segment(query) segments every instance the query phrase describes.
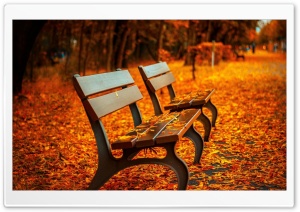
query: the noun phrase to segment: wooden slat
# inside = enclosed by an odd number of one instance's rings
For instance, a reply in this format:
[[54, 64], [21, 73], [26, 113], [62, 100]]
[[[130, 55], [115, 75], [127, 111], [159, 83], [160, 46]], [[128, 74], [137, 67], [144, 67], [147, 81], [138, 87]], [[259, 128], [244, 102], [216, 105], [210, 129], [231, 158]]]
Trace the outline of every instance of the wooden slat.
[[152, 77], [156, 76], [169, 72], [170, 70], [166, 62], [159, 62], [161, 63], [152, 64], [154, 65], [144, 66], [140, 66], [148, 79]]
[[164, 107], [165, 110], [173, 110], [186, 109], [192, 107], [196, 107], [204, 104], [208, 102], [215, 90], [214, 89], [212, 90], [202, 91], [198, 91], [192, 92], [188, 94], [184, 94], [183, 96], [177, 97]]
[[137, 126], [135, 129], [123, 136], [118, 137], [118, 139], [111, 144], [111, 148], [114, 149], [123, 149], [130, 148], [134, 147], [138, 137], [137, 138], [137, 134], [141, 134], [147, 132], [150, 128], [153, 125], [159, 121], [159, 119], [163, 117], [163, 115], [159, 115], [161, 116], [155, 116], [151, 118], [143, 123]]
[[124, 86], [129, 85], [134, 83], [134, 81], [127, 69], [122, 71], [120, 71], [105, 73], [92, 75], [90, 76], [81, 76], [77, 75], [77, 77], [74, 77], [75, 82], [74, 83], [76, 90], [79, 91], [78, 94], [81, 99], [83, 99], [91, 95], [101, 92], [109, 90], [115, 88]]
[[194, 92], [192, 92], [185, 97], [187, 98], [184, 98], [184, 100], [178, 104], [178, 108], [180, 109], [189, 108], [191, 105], [194, 99], [194, 98], [198, 96], [198, 94]]
[[164, 109], [167, 110], [174, 110], [178, 109], [178, 104], [180, 104], [180, 102], [184, 101], [182, 99], [180, 100], [172, 100], [168, 105], [164, 106]]
[[172, 142], [179, 141], [177, 140], [181, 139], [184, 134], [189, 128], [201, 113], [202, 112], [198, 109], [189, 109], [182, 111], [178, 118], [168, 125], [156, 138], [156, 143], [158, 144]]
[[163, 131], [168, 124], [168, 123], [172, 122], [172, 120], [176, 119], [180, 113], [171, 113], [161, 119], [156, 123], [149, 128], [146, 132], [139, 135], [137, 140], [136, 141], [135, 146], [138, 148], [152, 146], [155, 144], [155, 140], [158, 135]]
[[124, 136], [120, 136], [116, 141], [111, 144], [111, 148], [115, 150], [116, 149], [123, 149], [130, 148], [134, 147], [137, 139], [137, 133], [134, 131], [128, 133]]
[[147, 85], [148, 85], [152, 92], [154, 92], [168, 85], [169, 85], [176, 81], [175, 80], [174, 75], [170, 72], [168, 73], [163, 75], [157, 76], [159, 77], [152, 78], [146, 81]]
[[182, 109], [189, 108], [191, 106], [193, 99], [186, 99], [182, 101], [177, 105], [178, 109]]
[[[150, 146], [154, 144], [154, 140], [157, 135], [160, 131], [164, 129], [165, 125], [163, 122], [167, 123], [171, 121], [179, 115], [181, 113], [175, 112], [171, 112], [173, 113], [158, 115], [160, 116], [155, 116], [136, 127], [135, 129], [123, 136], [118, 137], [118, 139], [111, 144], [112, 149], [123, 149], [130, 148], [134, 147], [137, 141], [139, 141], [138, 147]], [[137, 138], [140, 137], [140, 139]]]
[[197, 106], [202, 105], [208, 102], [215, 90], [216, 89], [211, 89], [213, 90], [208, 90], [200, 93], [199, 91], [199, 94], [193, 101], [191, 105], [193, 106]]
[[83, 101], [83, 105], [84, 104], [87, 111], [90, 115], [91, 117], [94, 121], [99, 119], [99, 118], [104, 116], [115, 111], [135, 102], [143, 98], [143, 97], [140, 91], [136, 85], [108, 94]]
[[191, 105], [191, 96], [196, 96], [192, 93], [189, 93], [185, 94], [181, 96], [174, 98], [169, 104], [164, 107], [165, 110], [176, 110], [183, 107], [187, 107]]

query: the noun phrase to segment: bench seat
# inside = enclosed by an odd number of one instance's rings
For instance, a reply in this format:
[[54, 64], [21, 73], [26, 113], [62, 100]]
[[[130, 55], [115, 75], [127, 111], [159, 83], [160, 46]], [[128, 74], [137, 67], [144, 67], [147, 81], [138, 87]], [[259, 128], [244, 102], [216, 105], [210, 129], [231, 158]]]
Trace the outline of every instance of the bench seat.
[[[187, 111], [176, 112], [172, 112], [159, 116], [159, 118], [155, 117], [155, 121], [151, 120], [138, 126], [133, 130], [124, 135], [119, 137], [116, 141], [111, 144], [112, 149], [123, 149], [136, 147], [137, 148], [153, 147], [157, 144], [171, 142], [175, 142], [181, 139], [187, 130], [193, 123], [200, 114], [200, 110], [196, 109], [185, 110]], [[179, 128], [178, 121], [182, 124]]]
[[201, 106], [207, 103], [210, 99], [212, 95], [215, 91], [215, 89], [211, 89], [213, 90], [200, 91], [196, 91], [180, 96], [176, 96], [168, 105], [164, 106], [164, 109], [167, 110], [176, 111], [176, 110], [192, 108], [194, 107]]

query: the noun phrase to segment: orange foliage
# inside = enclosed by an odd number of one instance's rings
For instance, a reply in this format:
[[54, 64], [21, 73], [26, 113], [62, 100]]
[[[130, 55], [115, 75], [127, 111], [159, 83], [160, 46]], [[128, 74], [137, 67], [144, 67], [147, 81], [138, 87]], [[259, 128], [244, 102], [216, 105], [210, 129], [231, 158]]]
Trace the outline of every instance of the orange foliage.
[[[194, 89], [213, 88], [217, 89], [212, 98], [213, 103], [217, 106], [219, 113], [216, 125], [212, 130], [210, 142], [206, 141], [200, 165], [193, 165], [194, 150], [192, 142], [187, 139], [183, 139], [177, 143], [176, 150], [187, 164], [191, 173], [188, 190], [286, 190], [286, 60], [279, 54], [265, 55], [259, 53], [246, 55], [246, 60], [223, 63], [213, 69], [207, 66], [198, 68], [196, 72], [196, 81], [192, 81], [191, 67], [182, 67], [183, 63], [178, 61], [169, 64], [176, 78], [175, 89], [179, 95]], [[42, 79], [35, 83], [24, 83], [24, 94], [14, 98], [13, 111], [13, 190], [79, 190], [86, 189], [96, 171], [98, 158], [94, 136], [82, 106], [70, 82], [64, 83], [57, 79], [46, 80]], [[129, 189], [144, 190], [171, 190], [176, 189], [176, 177], [174, 172], [165, 167], [158, 165], [139, 165], [121, 171], [108, 181], [101, 189], [106, 190], [125, 190]], [[133, 127], [133, 123], [129, 114], [129, 109], [125, 109], [104, 118], [103, 122], [106, 127], [109, 140], [113, 141]], [[144, 97], [138, 104], [145, 119], [153, 116], [153, 109], [150, 99], [136, 67], [130, 67], [130, 71], [142, 92]], [[164, 157], [165, 151], [159, 148], [139, 153], [146, 154], [150, 157], [154, 154]], [[169, 100], [167, 90], [158, 96], [165, 105]], [[198, 121], [195, 127], [203, 135], [203, 127]], [[121, 155], [123, 151], [113, 151], [116, 157]], [[208, 116], [210, 112], [205, 110]]]
[[196, 53], [196, 62], [200, 65], [208, 64], [211, 65], [213, 48], [214, 48], [214, 64], [217, 65], [222, 60], [226, 61], [231, 59], [232, 57], [232, 49], [231, 45], [225, 45], [224, 46], [222, 42], [216, 42], [213, 46], [213, 42], [204, 42], [196, 46], [190, 46], [187, 51], [191, 52]]

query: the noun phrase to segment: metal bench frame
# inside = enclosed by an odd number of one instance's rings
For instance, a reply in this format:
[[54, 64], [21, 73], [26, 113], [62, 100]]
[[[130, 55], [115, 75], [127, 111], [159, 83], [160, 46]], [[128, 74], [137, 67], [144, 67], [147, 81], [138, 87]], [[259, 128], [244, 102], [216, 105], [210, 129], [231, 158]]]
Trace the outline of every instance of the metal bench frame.
[[[124, 107], [129, 105], [131, 112], [135, 127], [142, 123], [142, 116], [136, 102], [143, 98], [138, 88], [134, 83], [134, 81], [128, 71], [125, 70], [87, 76], [81, 76], [77, 74], [73, 76], [73, 85], [78, 95], [82, 102], [92, 128], [96, 140], [98, 151], [98, 168], [87, 190], [97, 190], [102, 186], [115, 174], [121, 170], [131, 166], [142, 164], [158, 164], [166, 166], [172, 169], [176, 174], [178, 181], [178, 190], [185, 190], [187, 186], [189, 178], [189, 172], [186, 163], [176, 154], [175, 147], [177, 140], [159, 144], [155, 143], [152, 147], [163, 147], [167, 153], [164, 158], [134, 158], [139, 152], [149, 148], [149, 146], [141, 147], [134, 146], [130, 148], [123, 148], [123, 155], [119, 158], [115, 158], [111, 151], [111, 144], [108, 139], [105, 129], [100, 118]], [[200, 111], [196, 111], [194, 120], [190, 122], [188, 127], [181, 136], [191, 139], [195, 145], [196, 152], [194, 162], [199, 164], [203, 149], [203, 141], [200, 135], [194, 130], [193, 121], [200, 115]], [[98, 93], [121, 87], [121, 91], [113, 90], [111, 93], [94, 97]], [[107, 102], [108, 98], [110, 102]]]
[[[160, 62], [158, 63], [146, 66], [139, 65], [138, 68], [153, 104], [154, 110], [156, 115], [162, 114], [163, 110], [157, 95], [156, 94], [157, 91], [165, 87], [167, 87], [171, 101], [176, 97], [175, 91], [172, 85], [173, 82], [175, 82], [175, 78], [173, 74], [168, 66], [166, 62]], [[196, 105], [191, 104], [191, 105], [184, 108], [185, 109], [192, 108], [196, 108], [201, 110], [201, 114], [197, 119], [203, 124], [205, 131], [204, 137], [204, 141], [209, 141], [210, 134], [211, 132], [211, 128], [215, 126], [218, 114], [218, 111], [215, 105], [211, 101], [211, 96], [214, 91], [214, 88], [209, 95], [203, 101], [203, 103]], [[203, 108], [206, 108], [210, 110], [212, 114], [212, 120], [210, 121], [208, 117], [203, 113]], [[177, 109], [173, 109], [178, 111], [182, 110], [182, 107]]]

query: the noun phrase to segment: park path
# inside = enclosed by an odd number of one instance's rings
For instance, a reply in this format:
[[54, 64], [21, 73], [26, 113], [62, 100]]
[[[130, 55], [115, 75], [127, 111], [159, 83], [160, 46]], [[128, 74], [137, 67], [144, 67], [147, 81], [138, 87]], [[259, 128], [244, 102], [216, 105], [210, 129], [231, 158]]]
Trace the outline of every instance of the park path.
[[[192, 80], [191, 67], [184, 67], [182, 61], [169, 62], [170, 67], [175, 75], [176, 81], [174, 88], [178, 94], [187, 92], [193, 89], [203, 89], [216, 88], [212, 100], [217, 107], [219, 112], [216, 127], [212, 131], [210, 142], [206, 142], [200, 165], [192, 164], [194, 153], [193, 143], [186, 139], [181, 140], [177, 145], [177, 152], [187, 163], [191, 173], [188, 190], [286, 190], [286, 99], [286, 64], [285, 55], [262, 52], [258, 52], [253, 55], [247, 52], [245, 61], [240, 61], [223, 62], [213, 68], [209, 66], [196, 66], [196, 81]], [[96, 147], [90, 127], [80, 102], [74, 91], [71, 83], [52, 80], [33, 84], [29, 83], [24, 83], [24, 96], [14, 99], [13, 134], [13, 188], [17, 190], [81, 190], [87, 187], [96, 169], [97, 156]], [[101, 189], [118, 190], [142, 190], [146, 189], [155, 190], [176, 189], [176, 176], [170, 169], [157, 165], [141, 165], [123, 170], [108, 181]], [[123, 114], [129, 110], [125, 109], [115, 116], [108, 116], [102, 121], [106, 126], [110, 140], [114, 140], [123, 133], [121, 129], [129, 129], [132, 122], [129, 116]], [[146, 119], [153, 115], [153, 109], [149, 98], [136, 67], [130, 67], [129, 70], [142, 92], [144, 97], [138, 104], [143, 115]], [[163, 104], [168, 101], [166, 90], [160, 96]], [[196, 128], [199, 132], [204, 133], [201, 124], [197, 123]], [[163, 156], [164, 151], [158, 149], [156, 153]], [[114, 151], [115, 156], [119, 156], [122, 152]], [[156, 154], [150, 151], [142, 154]], [[204, 112], [210, 117], [209, 111]]]

